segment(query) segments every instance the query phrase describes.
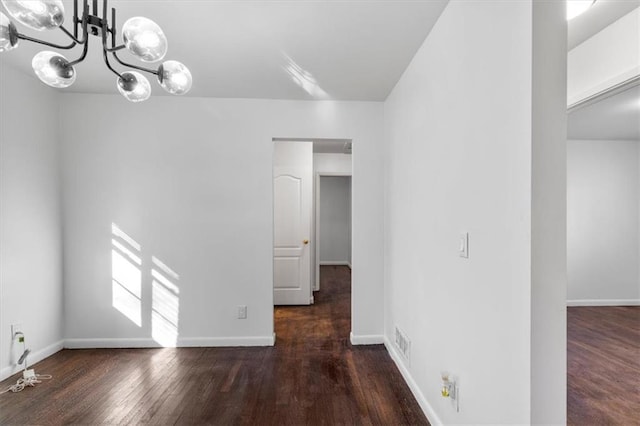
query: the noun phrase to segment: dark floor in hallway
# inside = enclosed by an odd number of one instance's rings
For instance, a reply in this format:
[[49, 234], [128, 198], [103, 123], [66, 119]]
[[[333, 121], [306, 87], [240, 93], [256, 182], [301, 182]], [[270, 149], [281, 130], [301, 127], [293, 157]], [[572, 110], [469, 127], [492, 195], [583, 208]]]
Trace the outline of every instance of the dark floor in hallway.
[[[197, 348], [64, 350], [35, 365], [36, 372], [53, 374], [52, 380], [20, 392], [0, 395], [0, 424], [194, 424], [297, 425], [376, 424], [380, 425], [429, 424], [385, 348], [381, 345], [352, 347], [349, 342], [350, 320], [350, 270], [346, 267], [322, 266], [321, 291], [315, 294], [315, 305], [308, 307], [277, 307], [275, 315], [277, 342], [275, 347], [253, 348]], [[16, 381], [16, 376], [0, 384], [2, 390]]]
[[640, 425], [640, 306], [632, 307], [576, 307], [568, 308], [568, 417], [568, 424], [577, 426], [596, 425]]

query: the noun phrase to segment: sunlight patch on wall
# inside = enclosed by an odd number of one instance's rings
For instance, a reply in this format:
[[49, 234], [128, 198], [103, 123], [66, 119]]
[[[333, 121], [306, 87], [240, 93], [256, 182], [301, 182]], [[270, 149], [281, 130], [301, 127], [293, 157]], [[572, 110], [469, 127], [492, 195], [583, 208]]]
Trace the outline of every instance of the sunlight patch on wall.
[[286, 62], [283, 68], [293, 81], [310, 95], [317, 99], [329, 99], [329, 95], [321, 88], [313, 75], [299, 65], [288, 55], [282, 51], [282, 54]]
[[141, 267], [142, 263], [140, 255], [140, 245], [134, 240], [114, 224], [112, 224], [112, 306], [139, 327], [142, 327], [142, 278]]
[[161, 345], [167, 347], [175, 347], [177, 343], [179, 314], [179, 288], [177, 284], [179, 280], [179, 275], [157, 258], [152, 257], [152, 319], [152, 338]]

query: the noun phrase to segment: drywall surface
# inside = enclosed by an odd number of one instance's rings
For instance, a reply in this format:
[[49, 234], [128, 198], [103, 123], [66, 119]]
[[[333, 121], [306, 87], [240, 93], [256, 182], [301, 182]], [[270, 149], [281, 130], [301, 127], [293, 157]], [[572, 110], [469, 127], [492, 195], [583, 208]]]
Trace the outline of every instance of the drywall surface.
[[320, 181], [320, 233], [319, 237], [320, 249], [320, 264], [350, 264], [351, 239], [350, 194], [351, 178], [347, 176], [321, 176]]
[[568, 147], [567, 199], [568, 203], [567, 220], [568, 252], [568, 300], [570, 304], [622, 304], [640, 301], [640, 286], [638, 266], [640, 234], [639, 225], [640, 182], [639, 169], [639, 141], [627, 141], [569, 140]]
[[15, 371], [15, 362], [22, 353], [22, 345], [12, 346], [11, 324], [21, 323], [28, 347], [32, 352], [28, 359], [32, 363], [62, 348], [62, 260], [60, 196], [57, 135], [58, 129], [58, 104], [55, 91], [46, 87], [35, 78], [21, 73], [5, 65], [0, 65], [0, 381]]
[[[382, 202], [381, 149], [383, 108], [381, 103], [203, 99], [197, 98], [154, 97], [142, 104], [130, 104], [117, 95], [90, 95], [64, 94], [60, 100], [66, 113], [62, 120], [64, 204], [66, 331], [74, 346], [154, 344], [153, 270], [157, 270], [155, 259], [171, 269], [173, 332], [177, 345], [269, 344], [273, 331], [273, 254], [272, 138], [349, 138], [361, 148], [353, 157], [359, 176], [354, 178], [354, 215], [359, 219], [354, 227], [354, 256], [359, 266], [353, 270], [352, 332], [357, 335], [381, 335], [383, 331], [382, 308]], [[131, 245], [118, 236], [116, 242], [131, 252], [123, 262], [121, 247], [112, 248], [112, 224], [133, 240]], [[237, 305], [248, 305], [248, 319], [237, 319]], [[130, 279], [130, 288], [119, 289], [120, 281]], [[102, 114], [93, 114], [92, 105], [100, 104]], [[127, 272], [114, 271], [114, 264]]]
[[[396, 325], [411, 339], [410, 360], [395, 356], [431, 422], [447, 424], [528, 424], [534, 417], [531, 387], [532, 303], [532, 195], [534, 50], [534, 1], [509, 2], [495, 1], [475, 2], [451, 1], [385, 104], [385, 334], [388, 346], [393, 349]], [[440, 375], [444, 370], [457, 379], [460, 387], [460, 412], [456, 412], [451, 400], [440, 397]], [[469, 232], [469, 259], [459, 257], [460, 234]], [[547, 407], [560, 424], [564, 398]], [[552, 111], [564, 106], [564, 85], [555, 96]], [[549, 68], [564, 81], [564, 59]], [[552, 20], [553, 37], [566, 28], [564, 22]], [[558, 127], [553, 123], [550, 141], [558, 140]], [[560, 17], [562, 5], [548, 4]], [[553, 162], [551, 176], [563, 173]], [[554, 345], [553, 360], [563, 358]], [[510, 389], [496, 395], [489, 389]], [[563, 207], [553, 210], [553, 221]], [[564, 296], [551, 305], [563, 304]], [[556, 79], [548, 87], [555, 89]], [[545, 154], [538, 153], [539, 162]]]
[[[512, 424], [529, 422], [530, 201], [531, 127], [531, 2], [451, 2], [385, 104], [386, 161], [385, 262], [385, 334], [392, 342], [396, 325], [411, 339], [411, 362], [405, 364], [435, 415], [445, 424], [486, 423]], [[459, 414], [448, 399], [440, 397], [440, 375], [443, 370], [458, 377], [463, 397]], [[458, 256], [459, 233], [469, 232], [469, 259]], [[497, 396], [486, 389], [511, 389]]]
[[565, 2], [551, 2], [533, 0], [532, 82], [531, 165], [531, 302], [530, 335], [531, 365], [530, 369], [531, 387], [530, 423], [535, 424], [566, 424], [566, 383], [567, 346], [566, 337], [567, 249], [566, 238], [566, 175], [567, 171], [566, 156], [567, 121], [566, 105], [567, 75], [567, 28]]
[[352, 154], [330, 153], [314, 153], [314, 174], [321, 173], [333, 173], [338, 174], [351, 175], [352, 171]]
[[622, 83], [640, 74], [640, 13], [639, 7], [574, 48], [568, 53], [568, 106], [618, 84]]

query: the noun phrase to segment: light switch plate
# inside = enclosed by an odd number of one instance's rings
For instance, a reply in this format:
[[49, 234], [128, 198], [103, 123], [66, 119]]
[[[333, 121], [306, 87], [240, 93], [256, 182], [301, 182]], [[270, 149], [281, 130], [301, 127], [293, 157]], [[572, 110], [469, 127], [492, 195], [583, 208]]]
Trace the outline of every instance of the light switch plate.
[[463, 258], [468, 258], [469, 256], [469, 232], [465, 232], [460, 234], [459, 239], [459, 256]]

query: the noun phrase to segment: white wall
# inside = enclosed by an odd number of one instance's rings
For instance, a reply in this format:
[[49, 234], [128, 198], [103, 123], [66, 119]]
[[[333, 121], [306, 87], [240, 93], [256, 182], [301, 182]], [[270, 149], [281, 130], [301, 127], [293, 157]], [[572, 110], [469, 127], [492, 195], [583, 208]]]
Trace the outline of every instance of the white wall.
[[639, 225], [640, 182], [639, 169], [639, 141], [628, 141], [570, 140], [568, 144], [568, 214], [567, 218], [568, 252], [568, 304], [622, 304], [640, 301], [640, 281], [638, 267], [640, 234]]
[[351, 175], [352, 171], [352, 154], [330, 153], [314, 153], [314, 175], [318, 173], [327, 173]]
[[[350, 138], [359, 149], [354, 155], [355, 168], [353, 211], [358, 220], [353, 230], [354, 254], [353, 289], [352, 330], [355, 335], [382, 335], [382, 305], [382, 178], [381, 173], [382, 103], [314, 102], [153, 97], [143, 104], [131, 105], [117, 95], [88, 95], [64, 94], [60, 102], [69, 119], [62, 119], [65, 263], [66, 330], [72, 346], [150, 344], [150, 256], [156, 256], [179, 275], [179, 341], [180, 345], [209, 344], [269, 343], [273, 330], [272, 275], [272, 138]], [[141, 245], [142, 269], [142, 327], [135, 325], [112, 306], [111, 259], [111, 227], [114, 222]], [[248, 319], [236, 320], [236, 305], [248, 305]], [[92, 113], [95, 104], [100, 104], [101, 114]]]
[[1, 63], [0, 68], [0, 357], [0, 381], [13, 373], [15, 360], [22, 352], [22, 346], [12, 347], [11, 324], [22, 323], [28, 347], [33, 351], [27, 360], [31, 364], [62, 348], [62, 268], [61, 222], [57, 135], [58, 129], [58, 104], [55, 92], [34, 79]]
[[[393, 351], [394, 327], [399, 326], [411, 340], [411, 362], [393, 353], [414, 392], [433, 423], [458, 424], [527, 424], [534, 419], [532, 385], [532, 244], [533, 60], [534, 33], [541, 22], [534, 23], [532, 2], [477, 2], [451, 1], [385, 104], [385, 331], [388, 345]], [[460, 413], [456, 413], [450, 401], [440, 396], [440, 372], [447, 371], [459, 379], [461, 396]], [[459, 233], [470, 233], [470, 259], [458, 257]], [[564, 398], [547, 407], [556, 422], [563, 423]], [[555, 10], [551, 25], [565, 29], [561, 3], [548, 5]], [[548, 66], [563, 82], [566, 77], [562, 58], [556, 67]], [[554, 97], [561, 110], [565, 107], [564, 86]], [[554, 343], [549, 357], [564, 362]], [[565, 172], [554, 162], [550, 169], [552, 176]], [[562, 375], [549, 386], [555, 396], [557, 380], [565, 381]], [[557, 142], [559, 132], [555, 126], [550, 142]], [[544, 43], [556, 43], [562, 51], [562, 37]], [[565, 296], [550, 304], [561, 306]]]
[[320, 227], [319, 241], [320, 245], [320, 264], [350, 264], [351, 241], [350, 192], [351, 178], [343, 176], [321, 176], [320, 181], [320, 215], [319, 219]]
[[567, 28], [565, 2], [553, 2], [533, 0], [532, 81], [531, 166], [531, 281], [530, 358], [531, 395], [530, 418], [531, 424], [565, 424], [567, 416], [567, 370], [566, 307], [567, 279], [566, 206], [567, 202], [566, 189], [567, 157], [566, 150], [567, 128], [566, 98], [567, 84]]
[[571, 50], [568, 55], [568, 105], [573, 104], [632, 78], [640, 75], [640, 39], [638, 35], [640, 31], [640, 8], [637, 8]]

